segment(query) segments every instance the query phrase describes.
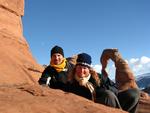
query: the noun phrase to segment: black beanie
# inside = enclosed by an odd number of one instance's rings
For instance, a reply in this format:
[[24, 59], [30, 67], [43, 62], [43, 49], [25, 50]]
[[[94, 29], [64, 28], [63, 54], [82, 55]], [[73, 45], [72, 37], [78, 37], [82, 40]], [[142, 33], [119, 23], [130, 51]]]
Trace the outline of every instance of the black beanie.
[[64, 53], [62, 48], [56, 45], [57, 46], [54, 46], [51, 50], [51, 58], [54, 53], [58, 53], [62, 55], [64, 58]]
[[80, 53], [82, 54], [78, 54], [77, 63], [77, 65], [83, 65], [89, 67], [91, 67], [91, 62], [92, 64], [91, 57], [91, 56], [85, 53]]

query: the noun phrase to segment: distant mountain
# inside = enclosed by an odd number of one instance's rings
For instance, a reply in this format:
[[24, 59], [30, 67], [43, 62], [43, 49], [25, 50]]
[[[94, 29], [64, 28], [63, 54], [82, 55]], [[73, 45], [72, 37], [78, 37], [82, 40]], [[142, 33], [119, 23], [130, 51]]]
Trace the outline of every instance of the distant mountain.
[[146, 74], [139, 75], [136, 77], [136, 81], [138, 86], [140, 87], [138, 88], [144, 89], [150, 86], [150, 73], [144, 73]]

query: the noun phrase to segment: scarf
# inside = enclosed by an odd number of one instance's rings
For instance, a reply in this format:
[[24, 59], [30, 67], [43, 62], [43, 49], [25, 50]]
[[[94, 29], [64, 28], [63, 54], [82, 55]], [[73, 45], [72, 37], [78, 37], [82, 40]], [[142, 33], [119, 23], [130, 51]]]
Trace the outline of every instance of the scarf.
[[51, 66], [56, 69], [57, 72], [59, 72], [63, 71], [66, 65], [66, 59], [64, 58], [63, 62], [61, 64], [57, 65], [56, 65], [51, 62], [50, 61], [50, 66]]

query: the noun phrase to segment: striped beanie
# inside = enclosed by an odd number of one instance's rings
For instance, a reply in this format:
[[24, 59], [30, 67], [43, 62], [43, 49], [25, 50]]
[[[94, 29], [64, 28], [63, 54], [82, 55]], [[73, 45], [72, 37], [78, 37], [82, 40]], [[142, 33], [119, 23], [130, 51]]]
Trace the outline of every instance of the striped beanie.
[[81, 65], [89, 67], [91, 67], [91, 62], [92, 64], [91, 57], [91, 56], [85, 53], [80, 53], [82, 54], [78, 54], [77, 62], [76, 65]]

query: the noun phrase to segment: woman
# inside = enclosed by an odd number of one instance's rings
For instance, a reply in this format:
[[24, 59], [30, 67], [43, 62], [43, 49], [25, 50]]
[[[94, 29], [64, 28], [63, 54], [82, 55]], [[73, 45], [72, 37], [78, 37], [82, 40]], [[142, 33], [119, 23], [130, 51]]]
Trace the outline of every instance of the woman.
[[43, 72], [40, 79], [39, 80], [39, 84], [42, 85], [46, 85], [50, 87], [51, 88], [56, 88], [64, 90], [64, 85], [65, 85], [67, 81], [67, 77], [68, 73], [72, 70], [73, 66], [73, 64], [69, 63], [66, 59], [65, 57], [64, 59], [64, 53], [62, 48], [58, 46], [54, 46], [51, 50], [51, 57], [50, 64]]

